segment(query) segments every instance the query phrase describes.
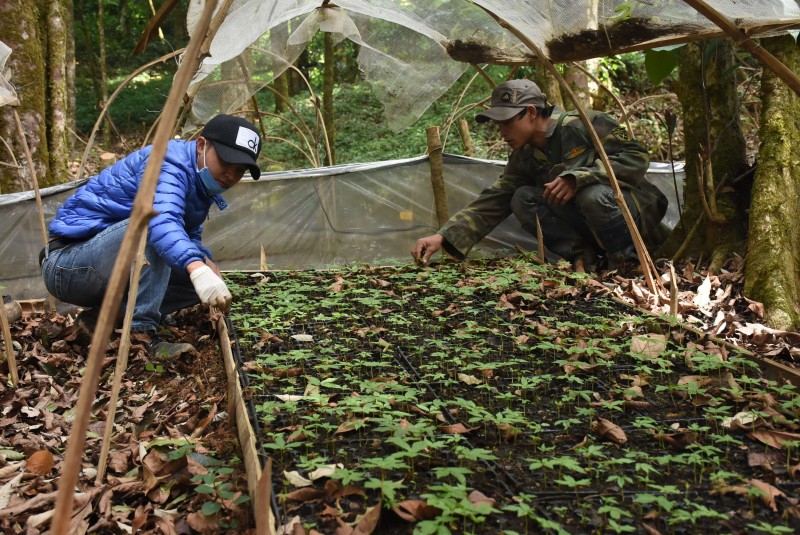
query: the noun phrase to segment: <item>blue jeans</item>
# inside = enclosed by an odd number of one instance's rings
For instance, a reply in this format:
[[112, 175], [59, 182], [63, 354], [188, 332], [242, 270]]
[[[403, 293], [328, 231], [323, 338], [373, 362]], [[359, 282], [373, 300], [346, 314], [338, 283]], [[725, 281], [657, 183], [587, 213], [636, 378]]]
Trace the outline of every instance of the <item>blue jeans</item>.
[[[578, 191], [574, 198], [562, 206], [553, 206], [544, 199], [542, 187], [532, 186], [523, 186], [516, 190], [511, 201], [512, 211], [524, 229], [536, 236], [536, 215], [538, 214], [545, 245], [550, 251], [570, 261], [575, 261], [581, 258], [590, 266], [596, 263], [597, 255], [604, 252], [609, 255], [622, 254], [632, 249], [633, 243], [622, 213], [615, 200], [612, 188], [605, 184], [592, 184]], [[635, 222], [640, 225], [639, 210], [631, 192], [623, 189], [623, 196]]]
[[[44, 260], [41, 271], [45, 285], [50, 293], [62, 301], [84, 307], [97, 307], [101, 305], [124, 234], [127, 229], [129, 220], [124, 220], [105, 229], [87, 241], [70, 244], [49, 254]], [[149, 243], [145, 248], [146, 263], [142, 268], [131, 328], [135, 332], [156, 330], [163, 315], [200, 303], [187, 272], [174, 270], [157, 253]]]

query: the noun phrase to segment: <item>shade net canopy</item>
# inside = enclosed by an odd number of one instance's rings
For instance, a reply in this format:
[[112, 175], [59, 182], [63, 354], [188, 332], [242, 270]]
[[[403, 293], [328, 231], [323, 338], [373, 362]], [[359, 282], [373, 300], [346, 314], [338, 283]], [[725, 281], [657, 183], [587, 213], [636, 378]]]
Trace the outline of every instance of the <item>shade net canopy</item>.
[[[221, 212], [214, 206], [204, 227], [203, 242], [211, 249], [215, 262], [224, 270], [261, 269], [262, 253], [269, 269], [301, 269], [360, 263], [388, 263], [411, 262], [410, 251], [417, 238], [434, 233], [438, 228], [427, 156], [412, 159], [263, 174], [259, 182], [247, 178], [223, 195], [230, 206]], [[0, 195], [0, 221], [6, 231], [0, 238], [0, 292], [18, 299], [36, 299], [47, 295], [39, 274], [38, 256], [42, 246], [34, 192]], [[443, 171], [449, 212], [454, 214], [498, 178], [505, 162], [474, 159], [445, 154]], [[536, 251], [536, 243], [512, 215], [476, 246], [473, 254], [494, 254], [515, 253], [519, 248]], [[684, 182], [683, 163], [671, 164], [653, 163], [647, 175], [672, 201], [663, 223], [673, 228], [680, 217], [674, 184]], [[45, 220], [49, 224], [60, 205], [87, 180], [41, 189]]]
[[[389, 126], [397, 132], [409, 126], [474, 63], [534, 64], [538, 57], [504, 26], [512, 27], [531, 40], [550, 61], [559, 63], [723, 35], [718, 27], [683, 1], [641, 0], [405, 0], [340, 0], [330, 3], [320, 0], [233, 0], [210, 46], [210, 55], [205, 58], [188, 92], [193, 96], [191, 126], [202, 124], [217, 113], [231, 112], [246, 107], [249, 99], [292, 65], [318, 30], [331, 33], [337, 42], [348, 38], [359, 45], [358, 63], [362, 74], [372, 85], [384, 105]], [[800, 5], [797, 0], [710, 0], [706, 3], [749, 35], [773, 35], [800, 26]], [[187, 20], [189, 31], [194, 29], [205, 0], [192, 0]]]

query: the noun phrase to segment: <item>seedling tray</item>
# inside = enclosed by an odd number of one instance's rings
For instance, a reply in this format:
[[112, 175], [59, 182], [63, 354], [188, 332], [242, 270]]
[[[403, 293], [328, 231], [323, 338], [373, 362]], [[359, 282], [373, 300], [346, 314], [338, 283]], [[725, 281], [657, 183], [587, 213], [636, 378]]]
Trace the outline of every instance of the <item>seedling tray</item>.
[[692, 332], [676, 322], [639, 313], [610, 298], [581, 290], [579, 278], [520, 258], [442, 264], [434, 268], [349, 268], [326, 271], [226, 274], [235, 298], [231, 316], [243, 390], [261, 456], [272, 458], [276, 517], [281, 527], [299, 524], [325, 534], [359, 525], [362, 533], [575, 533], [598, 532], [679, 533], [792, 533], [799, 529], [796, 474], [800, 473], [800, 398], [792, 384], [768, 380], [751, 356]]

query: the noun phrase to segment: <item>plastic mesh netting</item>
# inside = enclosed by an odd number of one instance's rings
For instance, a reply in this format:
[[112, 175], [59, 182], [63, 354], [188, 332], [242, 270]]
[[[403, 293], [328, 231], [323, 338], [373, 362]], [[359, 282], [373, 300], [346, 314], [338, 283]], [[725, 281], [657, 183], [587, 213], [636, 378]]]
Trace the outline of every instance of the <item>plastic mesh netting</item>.
[[[503, 62], [532, 63], [536, 56], [490, 15], [489, 11], [530, 38], [552, 61], [559, 62], [608, 55], [627, 50], [650, 47], [720, 34], [720, 29], [684, 2], [653, 0], [519, 0], [512, 2], [505, 0], [342, 0], [323, 7], [322, 0], [235, 0], [231, 6], [189, 91], [194, 96], [193, 121], [200, 124], [218, 112], [231, 112], [243, 106], [249, 97], [287, 69], [295, 61], [317, 30], [331, 32], [337, 40], [348, 39], [360, 44], [359, 65], [364, 77], [372, 83], [385, 106], [390, 127], [398, 131], [412, 124], [465, 70], [469, 63]], [[800, 24], [800, 6], [796, 0], [716, 0], [707, 3], [745, 31], [758, 35], [788, 30]], [[191, 31], [202, 7], [202, 0], [193, 0], [187, 24]]]
[[[221, 269], [259, 269], [262, 246], [270, 269], [309, 268], [393, 259], [411, 262], [410, 251], [416, 239], [434, 232], [438, 227], [430, 181], [430, 168], [427, 156], [407, 160], [263, 174], [258, 182], [247, 178], [224, 195], [230, 207], [221, 212], [213, 207], [204, 228], [203, 242], [208, 245]], [[5, 231], [0, 237], [0, 284], [2, 292], [18, 299], [31, 299], [45, 296], [46, 292], [39, 276], [38, 257], [42, 244], [33, 192], [0, 195], [0, 220]], [[463, 207], [501, 174], [503, 163], [445, 155], [444, 170], [448, 207], [451, 214]], [[532, 237], [522, 230], [515, 218], [510, 217], [475, 247], [478, 252], [514, 251], [517, 245], [533, 251], [536, 246]], [[58, 208], [85, 180], [41, 190], [46, 222], [52, 220]], [[652, 164], [647, 178], [663, 190], [669, 199], [675, 199], [671, 164]], [[663, 222], [672, 228], [679, 219], [678, 202], [672, 202]], [[676, 163], [678, 183], [683, 183], [683, 165]]]

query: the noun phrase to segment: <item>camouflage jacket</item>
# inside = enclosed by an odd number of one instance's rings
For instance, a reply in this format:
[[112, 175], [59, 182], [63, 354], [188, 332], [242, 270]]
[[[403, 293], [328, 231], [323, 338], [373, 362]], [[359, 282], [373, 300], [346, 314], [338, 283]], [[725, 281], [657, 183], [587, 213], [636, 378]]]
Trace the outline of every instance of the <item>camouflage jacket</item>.
[[[578, 190], [594, 183], [609, 183], [607, 173], [595, 150], [586, 128], [577, 112], [564, 112], [557, 109], [549, 119], [546, 148], [542, 150], [528, 145], [512, 152], [501, 177], [491, 186], [483, 190], [477, 198], [457, 213], [437, 232], [445, 238], [443, 246], [448, 253], [462, 260], [476, 244], [511, 213], [511, 199], [517, 188], [527, 185], [541, 187], [550, 180], [562, 175], [571, 175], [575, 177]], [[658, 190], [645, 181], [644, 177], [649, 165], [648, 153], [641, 144], [630, 138], [626, 129], [605, 113], [588, 110], [588, 115], [604, 147], [621, 187], [638, 192], [642, 187], [648, 190], [647, 197], [654, 195], [650, 188]]]

